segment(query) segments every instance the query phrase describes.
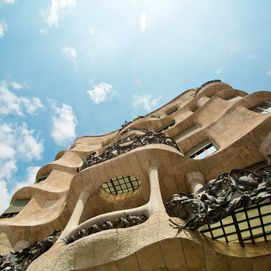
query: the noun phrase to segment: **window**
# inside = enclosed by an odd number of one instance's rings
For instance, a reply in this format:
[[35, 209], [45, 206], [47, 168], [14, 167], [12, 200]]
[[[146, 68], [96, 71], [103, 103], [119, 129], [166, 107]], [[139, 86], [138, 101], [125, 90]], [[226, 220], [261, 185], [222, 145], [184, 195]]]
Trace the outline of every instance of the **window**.
[[30, 200], [26, 199], [28, 200], [16, 200], [10, 203], [10, 205], [4, 212], [0, 217], [1, 218], [8, 218], [16, 216], [27, 204]]
[[186, 155], [187, 156], [192, 159], [202, 159], [212, 154], [213, 153], [214, 153], [219, 149], [208, 139], [204, 141], [192, 148]]
[[174, 141], [177, 141], [192, 133], [199, 128], [198, 127], [198, 126], [194, 124], [195, 125], [193, 125], [182, 131], [178, 134], [176, 135], [174, 139], [176, 140]]
[[271, 203], [270, 199], [266, 199], [266, 200], [260, 203], [252, 205], [248, 208], [240, 208], [236, 210], [229, 216], [216, 223], [209, 225], [204, 226], [199, 229], [203, 234], [215, 240], [219, 240], [229, 242], [240, 242], [241, 246], [247, 243], [254, 243], [258, 242], [271, 240]]
[[139, 188], [140, 185], [142, 184], [140, 180], [139, 181], [136, 177], [130, 176], [117, 176], [119, 177], [115, 177], [106, 182], [102, 184], [102, 189], [106, 192], [110, 194], [116, 195], [134, 191]]
[[253, 107], [251, 110], [258, 113], [264, 114], [271, 113], [271, 103], [267, 102], [265, 102], [261, 104], [256, 106], [257, 107]]
[[36, 179], [36, 183], [39, 183], [43, 181], [48, 177], [50, 173], [48, 173], [46, 174], [41, 176]]
[[174, 126], [175, 122], [173, 119], [172, 121], [171, 121], [168, 123], [164, 125], [156, 130], [156, 133], [159, 133], [164, 131], [168, 129], [173, 126]]

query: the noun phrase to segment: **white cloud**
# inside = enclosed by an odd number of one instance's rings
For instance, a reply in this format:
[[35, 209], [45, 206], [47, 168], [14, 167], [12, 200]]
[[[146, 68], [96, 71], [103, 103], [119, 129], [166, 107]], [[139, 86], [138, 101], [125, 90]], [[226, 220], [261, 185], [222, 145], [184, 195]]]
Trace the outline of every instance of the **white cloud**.
[[255, 57], [256, 56], [252, 53], [250, 53], [246, 56], [250, 59], [254, 59]]
[[18, 190], [23, 187], [31, 185], [34, 183], [35, 183], [36, 176], [38, 171], [39, 171], [40, 167], [38, 166], [29, 166], [26, 171], [27, 172], [26, 175], [25, 180], [16, 184], [16, 185], [13, 189], [11, 194], [13, 194]]
[[3, 162], [3, 160], [14, 160], [18, 159], [23, 160], [28, 160], [39, 159], [42, 157], [43, 149], [43, 145], [42, 141], [38, 139], [38, 138], [35, 134], [34, 130], [29, 130], [25, 122], [19, 125], [15, 124], [4, 123], [0, 125], [0, 149], [1, 153], [0, 157], [0, 161]]
[[144, 95], [135, 94], [133, 97], [133, 107], [138, 108], [142, 108], [147, 112], [149, 112], [153, 110], [157, 105], [160, 99], [161, 98], [151, 98], [153, 97], [149, 94], [142, 94]]
[[76, 0], [51, 0], [50, 5], [47, 10], [43, 12], [43, 16], [44, 14], [46, 24], [50, 27], [52, 26], [56, 26], [57, 27], [59, 23], [59, 20], [60, 16], [64, 15], [64, 13], [70, 10], [74, 7], [76, 6]]
[[43, 105], [39, 98], [35, 97], [29, 98], [21, 97], [20, 100], [21, 104], [24, 105], [26, 113], [33, 114], [38, 111], [38, 110], [43, 108]]
[[[23, 115], [24, 115], [25, 111], [26, 113], [33, 114], [44, 107], [42, 103], [39, 98], [33, 97], [28, 98], [23, 96], [18, 96], [11, 91], [9, 89], [6, 82], [2, 81], [1, 83], [0, 81], [0, 115], [10, 114]], [[14, 86], [18, 88], [18, 84]]]
[[73, 139], [74, 139], [76, 135], [75, 128], [76, 130], [77, 121], [76, 117], [71, 106], [64, 104], [63, 103], [60, 107], [55, 103], [57, 102], [51, 101], [51, 106], [54, 113], [53, 117], [52, 118], [52, 130], [51, 135], [54, 140], [57, 144], [64, 144], [69, 142]]
[[103, 82], [100, 83], [96, 85], [92, 85], [92, 89], [88, 90], [87, 91], [88, 94], [93, 103], [98, 104], [104, 102], [110, 98], [115, 95], [117, 95], [117, 93], [114, 89], [113, 86], [107, 83]]
[[266, 74], [269, 78], [271, 75], [271, 69], [267, 71]]
[[10, 85], [13, 89], [18, 90], [22, 89], [24, 86], [21, 84], [15, 81], [14, 81], [10, 83]]
[[1, 161], [0, 176], [0, 181], [1, 179], [10, 180], [12, 176], [16, 171], [17, 169], [16, 163], [16, 160], [3, 160], [5, 161]]
[[141, 32], [145, 32], [147, 27], [147, 18], [146, 13], [142, 13], [140, 17], [140, 30]]
[[77, 52], [75, 48], [71, 47], [67, 47], [69, 46], [63, 48], [63, 53], [66, 55], [70, 62], [71, 61], [75, 66], [77, 63]]
[[4, 21], [0, 21], [0, 38], [3, 38], [5, 35], [7, 31], [7, 26], [5, 22]]
[[0, 115], [5, 114], [14, 113], [18, 115], [23, 115], [22, 111], [21, 113], [20, 102], [20, 98], [10, 91], [9, 90], [5, 84], [1, 84], [0, 87]]
[[41, 159], [44, 148], [42, 142], [37, 139], [34, 134], [34, 130], [29, 130], [26, 125], [27, 124], [23, 124], [23, 125], [17, 128], [17, 137], [19, 138], [19, 142], [18, 142], [16, 147], [17, 151], [22, 159], [29, 160], [37, 159]]
[[7, 185], [5, 181], [0, 179], [0, 192], [1, 190], [0, 197], [0, 213], [2, 213], [9, 205], [9, 199], [10, 197], [8, 193]]
[[7, 4], [11, 4], [15, 3], [15, 0], [0, 0], [0, 3]]
[[8, 146], [4, 144], [1, 141], [0, 144], [0, 160], [8, 159], [12, 157], [12, 159], [15, 155], [15, 150], [10, 146]]
[[[38, 138], [33, 130], [29, 130], [25, 123], [19, 124], [1, 123], [0, 126], [0, 192], [0, 213], [9, 205], [9, 200], [10, 196], [15, 191], [8, 193], [7, 187], [9, 182], [14, 182], [14, 175], [17, 170], [17, 163], [20, 161], [39, 159], [42, 157], [43, 147], [43, 143]], [[30, 174], [30, 168], [28, 173]]]

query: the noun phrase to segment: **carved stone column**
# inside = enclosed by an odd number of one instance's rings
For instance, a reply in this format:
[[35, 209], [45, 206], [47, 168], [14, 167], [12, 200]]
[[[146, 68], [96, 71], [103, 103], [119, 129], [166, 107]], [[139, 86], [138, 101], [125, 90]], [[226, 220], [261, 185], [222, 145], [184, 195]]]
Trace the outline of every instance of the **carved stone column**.
[[72, 214], [63, 232], [60, 237], [61, 238], [66, 235], [79, 225], [79, 222], [86, 203], [89, 197], [90, 193], [89, 191], [82, 191], [80, 195], [74, 209]]
[[157, 212], [166, 212], [165, 209], [161, 194], [159, 182], [158, 171], [159, 170], [155, 167], [151, 167], [149, 170], [150, 191], [150, 197], [148, 205], [149, 211], [149, 215], [153, 214]]

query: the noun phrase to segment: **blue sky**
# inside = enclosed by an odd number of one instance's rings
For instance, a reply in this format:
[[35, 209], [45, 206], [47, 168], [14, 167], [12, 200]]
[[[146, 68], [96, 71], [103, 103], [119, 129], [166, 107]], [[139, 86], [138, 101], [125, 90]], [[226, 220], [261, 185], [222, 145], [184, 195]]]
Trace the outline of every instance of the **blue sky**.
[[34, 182], [35, 175], [39, 167], [53, 160], [57, 152], [68, 147], [76, 136], [100, 134], [117, 129], [124, 121], [147, 113], [173, 98], [186, 89], [198, 86], [211, 79], [220, 79], [229, 83], [236, 88], [250, 92], [271, 89], [271, 2], [267, 0], [250, 1], [240, 0], [107, 0], [0, 0], [0, 211], [5, 209], [14, 191], [20, 187]]

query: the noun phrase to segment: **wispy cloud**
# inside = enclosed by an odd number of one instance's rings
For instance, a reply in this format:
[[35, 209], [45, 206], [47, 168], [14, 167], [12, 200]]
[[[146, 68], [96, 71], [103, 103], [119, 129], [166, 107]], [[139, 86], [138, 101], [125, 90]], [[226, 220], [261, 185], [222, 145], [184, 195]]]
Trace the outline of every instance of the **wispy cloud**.
[[67, 46], [65, 46], [62, 51], [63, 51], [64, 54], [74, 66], [75, 65], [77, 64], [77, 52], [75, 48]]
[[34, 130], [30, 130], [28, 129], [26, 124], [22, 124], [22, 125], [18, 127], [16, 132], [17, 134], [18, 143], [16, 148], [17, 153], [20, 155], [21, 159], [27, 160], [40, 159], [41, 159], [42, 155], [44, 149], [42, 141], [37, 138], [34, 133]]
[[138, 108], [143, 108], [144, 111], [149, 112], [155, 108], [160, 100], [160, 98], [151, 98], [153, 97], [149, 94], [145, 94], [141, 95], [139, 94], [135, 94], [133, 97], [133, 107]]
[[140, 17], [140, 30], [141, 32], [145, 32], [147, 28], [147, 18], [146, 13], [142, 13]]
[[3, 38], [5, 35], [7, 31], [7, 23], [6, 25], [5, 21], [0, 21], [0, 38]]
[[10, 83], [10, 85], [13, 89], [18, 90], [22, 89], [25, 87], [23, 85], [15, 81], [14, 81]]
[[54, 26], [57, 27], [58, 27], [60, 17], [64, 15], [67, 11], [69, 11], [76, 6], [76, 0], [51, 0], [49, 7], [45, 10], [44, 9], [43, 14], [45, 21], [45, 23], [50, 27]]
[[115, 91], [113, 87], [113, 86], [109, 84], [104, 82], [100, 82], [99, 84], [94, 85], [93, 84], [91, 89], [86, 91], [88, 94], [93, 103], [98, 104], [104, 102], [109, 99], [113, 96], [117, 95], [116, 89]]
[[269, 78], [271, 75], [271, 69], [269, 69], [266, 73], [266, 74]]
[[[9, 88], [7, 82], [3, 81], [1, 82], [0, 83], [0, 115], [13, 114], [20, 115], [24, 115], [24, 113], [33, 114], [35, 113], [44, 107], [42, 103], [39, 98], [35, 97], [29, 97], [19, 96], [12, 92]], [[17, 88], [17, 89], [22, 86], [16, 85], [15, 84], [15, 88]], [[13, 87], [14, 89], [14, 84]]]
[[51, 136], [56, 143], [59, 144], [64, 144], [68, 143], [75, 138], [76, 134], [76, 130], [77, 120], [73, 110], [71, 106], [65, 104], [59, 105], [54, 101], [50, 101], [51, 103], [51, 107], [53, 112], [52, 123], [52, 129]]
[[20, 161], [30, 161], [42, 158], [43, 151], [44, 149], [43, 145], [43, 141], [38, 137], [35, 131], [28, 128], [26, 123], [16, 124], [18, 123], [0, 123], [0, 165], [1, 163], [0, 172], [0, 212], [4, 210], [8, 205], [8, 203], [10, 196], [6, 185], [15, 179], [13, 177], [17, 170], [17, 163]]
[[7, 183], [3, 180], [0, 179], [0, 192], [1, 190], [0, 197], [0, 213], [1, 213], [9, 206], [9, 202], [10, 196], [8, 192], [7, 185]]
[[6, 160], [17, 159], [17, 154], [21, 160], [26, 160], [41, 159], [43, 151], [43, 145], [42, 141], [35, 134], [35, 130], [28, 129], [27, 124], [23, 122], [24, 123], [18, 124], [2, 123], [0, 126], [0, 149], [1, 151], [0, 160]]

